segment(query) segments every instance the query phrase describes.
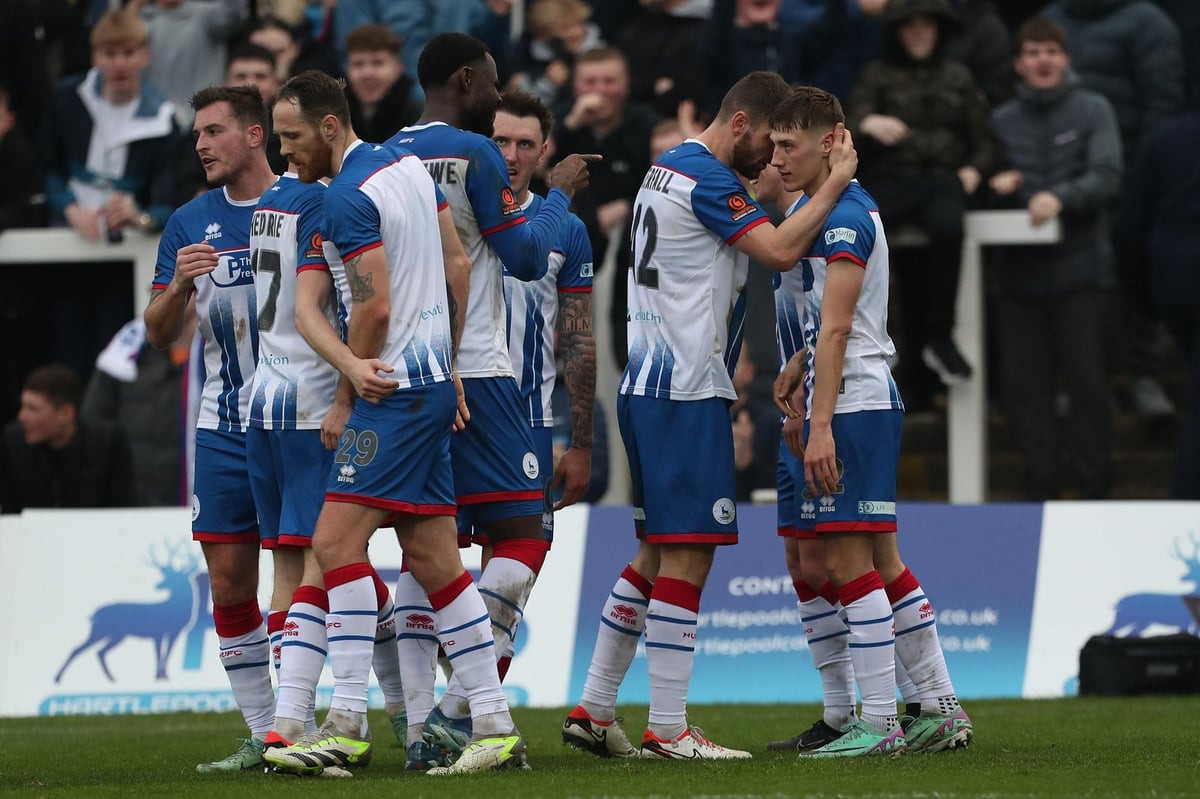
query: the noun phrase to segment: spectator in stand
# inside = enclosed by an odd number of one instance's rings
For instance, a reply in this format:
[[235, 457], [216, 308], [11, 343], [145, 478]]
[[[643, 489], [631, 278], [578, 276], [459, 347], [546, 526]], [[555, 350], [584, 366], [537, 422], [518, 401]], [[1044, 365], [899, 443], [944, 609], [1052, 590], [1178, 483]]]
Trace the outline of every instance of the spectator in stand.
[[5, 176], [5, 191], [0, 194], [0, 232], [10, 227], [29, 227], [39, 224], [41, 205], [44, 200], [42, 180], [38, 162], [18, 123], [16, 115], [11, 108], [9, 90], [0, 83], [0, 173]]
[[[973, 372], [951, 338], [959, 278], [964, 214], [969, 199], [993, 165], [996, 150], [988, 124], [988, 109], [967, 68], [944, 58], [945, 43], [960, 25], [946, 0], [890, 0], [884, 13], [884, 58], [865, 67], [851, 93], [847, 116], [850, 127], [857, 133], [862, 159], [862, 180], [879, 203], [879, 212], [893, 230], [909, 224], [918, 228], [929, 238], [929, 247], [895, 253], [906, 346], [947, 385], [966, 381]], [[902, 381], [907, 408], [927, 406], [933, 397], [929, 377], [909, 356]]]
[[556, 150], [565, 153], [582, 152], [603, 154], [603, 161], [590, 165], [590, 190], [575, 199], [575, 211], [587, 227], [597, 268], [604, 263], [611, 236], [615, 234], [616, 262], [611, 320], [615, 361], [623, 367], [627, 356], [623, 334], [625, 329], [624, 288], [629, 261], [628, 222], [633, 199], [650, 164], [649, 149], [651, 132], [659, 119], [653, 110], [629, 101], [629, 74], [625, 56], [615, 48], [602, 48], [581, 54], [577, 59], [573, 83], [575, 98], [574, 107], [564, 116], [556, 137]]
[[1012, 68], [1010, 31], [991, 0], [952, 0], [953, 6], [961, 19], [962, 27], [960, 34], [947, 43], [946, 57], [962, 64], [969, 69], [977, 84], [993, 107], [1012, 97], [1015, 77]]
[[1024, 456], [1027, 496], [1037, 502], [1059, 497], [1055, 402], [1059, 377], [1071, 407], [1066, 424], [1068, 458], [1083, 498], [1106, 498], [1110, 489], [1111, 425], [1107, 385], [1105, 332], [1109, 298], [1115, 279], [1106, 210], [1117, 193], [1121, 178], [1121, 145], [1113, 108], [1103, 96], [1082, 87], [1079, 77], [1071, 72], [1065, 32], [1047, 18], [1033, 17], [1018, 30], [1015, 69], [1021, 79], [1015, 98], [994, 110], [993, 125], [1010, 168], [991, 177], [991, 189], [1027, 208], [1034, 226], [1059, 218], [1062, 232], [1061, 243], [1037, 248], [999, 249], [989, 270], [995, 301], [995, 324], [1003, 395], [1008, 418]]
[[1165, 10], [1177, 26], [1181, 38], [1186, 69], [1186, 90], [1185, 95], [1190, 101], [1193, 111], [1200, 102], [1200, 4], [1193, 0], [1154, 0], [1158, 5]]
[[117, 334], [97, 359], [96, 367], [84, 393], [79, 415], [87, 422], [100, 422], [115, 425], [127, 439], [132, 457], [132, 498], [129, 504], [136, 506], [163, 506], [182, 505], [189, 496], [183, 454], [185, 438], [188, 434], [185, 381], [189, 378], [188, 360], [196, 325], [193, 308], [189, 313], [180, 337], [166, 350], [157, 350], [146, 345], [146, 327], [140, 318], [131, 321]]
[[604, 46], [597, 26], [589, 21], [593, 10], [582, 0], [534, 0], [529, 9], [526, 21], [526, 29], [516, 49], [513, 61], [514, 73], [510, 81], [510, 86], [533, 93], [551, 108], [568, 109], [574, 99], [571, 92], [571, 75], [575, 60], [579, 54]]
[[0, 513], [18, 513], [27, 508], [125, 507], [132, 503], [132, 479], [129, 446], [113, 424], [79, 419], [79, 407], [82, 390], [79, 378], [66, 366], [50, 365], [35, 370], [25, 379], [18, 418], [4, 429], [0, 460]]
[[848, 30], [847, 0], [822, 0], [823, 7], [814, 7], [814, 14], [805, 26], [793, 21], [781, 21], [782, 0], [715, 0], [705, 36], [700, 45], [706, 81], [706, 95], [700, 99], [707, 116], [716, 111], [725, 93], [739, 79], [753, 70], [775, 71], [791, 84], [804, 83], [843, 43]]
[[1191, 377], [1188, 404], [1178, 442], [1171, 497], [1177, 499], [1200, 499], [1200, 263], [1200, 161], [1195, 158], [1196, 143], [1200, 141], [1200, 110], [1195, 110], [1200, 97], [1193, 95], [1193, 110], [1161, 124], [1145, 139], [1121, 201], [1120, 243], [1127, 249], [1129, 262], [1140, 267], [1141, 280], [1150, 303], [1187, 359]]
[[[406, 73], [416, 75], [419, 55], [428, 41], [436, 32], [433, 5], [429, 0], [338, 0], [334, 13], [335, 43], [340, 62], [344, 65], [347, 57], [346, 40], [348, 33], [365, 24], [376, 23], [386, 25], [404, 40], [403, 56]], [[417, 94], [414, 99], [421, 101], [424, 94]]]
[[352, 124], [356, 133], [366, 142], [382, 142], [394, 135], [399, 129], [415, 122], [421, 115], [422, 105], [413, 99], [414, 80], [407, 74], [402, 60], [403, 40], [387, 26], [375, 22], [358, 27], [349, 33], [346, 39], [347, 60], [346, 64], [347, 94]]
[[[834, 32], [834, 40], [826, 44], [828, 51], [811, 65], [814, 71], [806, 78], [809, 84], [823, 87], [845, 101], [857, 76], [864, 66], [879, 57], [881, 46], [881, 17], [889, 0], [844, 0], [845, 27], [839, 32]], [[779, 22], [781, 26], [805, 32], [812, 30], [818, 31], [831, 24], [829, 0], [785, 0], [779, 11]]]
[[[172, 210], [174, 168], [179, 136], [173, 104], [142, 80], [150, 58], [146, 27], [134, 13], [118, 10], [106, 13], [91, 31], [94, 67], [84, 75], [63, 80], [50, 99], [40, 139], [52, 223], [68, 224], [86, 239], [120, 238], [126, 226], [150, 233], [160, 230]], [[58, 358], [83, 376], [90, 374], [97, 353], [132, 315], [130, 281], [89, 264], [56, 269], [56, 300], [54, 304]]]
[[704, 97], [703, 71], [700, 63], [701, 45], [707, 32], [708, 21], [688, 10], [689, 0], [641, 0], [642, 13], [633, 18], [623, 29], [616, 43], [626, 57], [630, 79], [630, 97], [632, 101], [650, 107], [660, 116], [674, 115], [680, 103], [685, 101], [700, 102]]
[[247, 35], [247, 40], [269, 51], [274, 58], [277, 79], [281, 83], [299, 71], [297, 64], [301, 54], [302, 44], [297, 31], [282, 20], [271, 17], [264, 17], [259, 19]]
[[[1132, 163], [1143, 138], [1166, 118], [1184, 109], [1184, 64], [1179, 31], [1168, 15], [1150, 0], [1056, 0], [1045, 7], [1043, 15], [1064, 28], [1074, 67], [1085, 88], [1100, 93], [1110, 102], [1116, 114], [1122, 142], [1124, 163]], [[1173, 404], [1153, 375], [1160, 365], [1155, 351], [1159, 330], [1132, 299], [1138, 293], [1138, 265], [1117, 261], [1117, 275], [1124, 290], [1116, 295], [1117, 309], [1110, 335], [1116, 354], [1117, 370], [1132, 377], [1129, 393], [1130, 404], [1141, 417], [1149, 419], [1171, 417], [1175, 410]], [[1117, 213], [1117, 200], [1114, 195], [1109, 211]]]
[[151, 82], [175, 104], [179, 126], [187, 125], [192, 119], [187, 103], [194, 91], [221, 82], [229, 38], [248, 15], [248, 0], [129, 0], [127, 10], [139, 10], [148, 30], [151, 56], [148, 72]]

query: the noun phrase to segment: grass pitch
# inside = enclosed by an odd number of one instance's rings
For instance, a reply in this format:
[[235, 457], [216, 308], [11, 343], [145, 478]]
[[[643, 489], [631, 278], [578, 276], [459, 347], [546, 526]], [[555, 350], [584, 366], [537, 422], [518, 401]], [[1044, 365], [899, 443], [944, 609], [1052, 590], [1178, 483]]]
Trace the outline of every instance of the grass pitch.
[[[969, 750], [889, 759], [813, 761], [765, 751], [766, 741], [790, 737], [813, 722], [820, 711], [815, 705], [695, 705], [688, 714], [720, 743], [754, 751], [753, 761], [683, 763], [601, 760], [561, 745], [559, 729], [566, 710], [519, 709], [514, 715], [527, 739], [533, 771], [436, 778], [403, 771], [404, 758], [381, 713], [371, 715], [377, 748], [373, 764], [352, 780], [320, 780], [251, 773], [213, 777], [197, 775], [193, 764], [225, 755], [237, 747], [241, 718], [228, 714], [0, 719], [0, 794], [37, 797], [152, 796], [275, 797], [306, 794], [321, 797], [427, 797], [472, 794], [485, 799], [540, 797], [990, 797], [1200, 797], [1200, 697], [981, 701], [968, 704], [978, 737]], [[639, 738], [647, 716], [645, 707], [622, 707], [631, 739]]]

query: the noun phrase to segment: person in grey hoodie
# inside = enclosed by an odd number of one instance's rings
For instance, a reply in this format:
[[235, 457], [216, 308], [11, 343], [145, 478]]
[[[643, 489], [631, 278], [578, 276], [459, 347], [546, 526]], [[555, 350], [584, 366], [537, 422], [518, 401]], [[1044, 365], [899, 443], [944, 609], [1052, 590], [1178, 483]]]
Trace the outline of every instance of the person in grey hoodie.
[[995, 329], [1005, 409], [1025, 459], [1027, 493], [1030, 499], [1044, 500], [1058, 497], [1055, 400], [1059, 376], [1072, 408], [1066, 424], [1068, 449], [1079, 492], [1086, 498], [1103, 498], [1109, 491], [1110, 417], [1105, 357], [1105, 330], [1109, 297], [1115, 278], [1106, 209], [1119, 192], [1123, 160], [1116, 118], [1111, 104], [1100, 94], [1084, 89], [1070, 67], [1065, 31], [1051, 20], [1035, 16], [1019, 28], [1014, 68], [1020, 77], [1015, 98], [994, 110], [992, 125], [1010, 167], [989, 179], [991, 190], [1026, 207], [1035, 226], [1058, 218], [1063, 233], [1059, 244], [999, 251], [988, 272], [995, 301]]

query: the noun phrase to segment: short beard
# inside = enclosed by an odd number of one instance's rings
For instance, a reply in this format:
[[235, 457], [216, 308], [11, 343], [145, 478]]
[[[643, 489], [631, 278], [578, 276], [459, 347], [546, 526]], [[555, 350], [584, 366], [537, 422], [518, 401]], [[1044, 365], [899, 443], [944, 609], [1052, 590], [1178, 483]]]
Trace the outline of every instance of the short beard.
[[494, 131], [495, 108], [478, 109], [466, 108], [463, 114], [463, 129], [491, 139]]
[[753, 158], [749, 147], [744, 145], [742, 141], [734, 141], [731, 156], [731, 166], [736, 172], [749, 180], [757, 180], [764, 166], [761, 160]]

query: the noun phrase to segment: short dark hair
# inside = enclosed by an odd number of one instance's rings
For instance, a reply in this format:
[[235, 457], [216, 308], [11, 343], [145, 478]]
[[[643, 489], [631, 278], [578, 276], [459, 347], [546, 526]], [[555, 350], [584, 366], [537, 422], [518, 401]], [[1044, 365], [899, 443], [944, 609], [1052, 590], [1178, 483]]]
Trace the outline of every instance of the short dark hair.
[[519, 117], [537, 117], [544, 141], [548, 139], [554, 126], [555, 119], [554, 115], [540, 98], [528, 92], [509, 89], [501, 94], [501, 103], [498, 110]]
[[192, 109], [197, 112], [218, 102], [229, 102], [232, 114], [244, 130], [255, 125], [261, 126], [265, 136], [270, 134], [270, 116], [263, 102], [260, 91], [255, 86], [246, 85], [242, 86], [205, 87], [192, 95], [190, 102]]
[[23, 390], [43, 395], [57, 408], [68, 404], [78, 410], [82, 400], [83, 390], [80, 379], [72, 369], [60, 364], [52, 364], [39, 367], [31, 372], [24, 381]]
[[833, 94], [820, 88], [809, 86], [802, 86], [793, 90], [790, 95], [777, 105], [770, 115], [771, 129], [783, 131], [804, 131], [832, 129], [836, 124], [845, 122], [845, 116], [841, 104]]
[[350, 126], [350, 114], [345, 92], [345, 80], [337, 79], [319, 70], [307, 70], [287, 80], [280, 88], [275, 97], [275, 104], [285, 101], [296, 103], [304, 119], [315, 127], [326, 115], [334, 115], [343, 126]]
[[1028, 19], [1019, 27], [1014, 43], [1015, 53], [1019, 55], [1027, 42], [1040, 43], [1050, 42], [1058, 44], [1065, 52], [1069, 52], [1067, 45], [1067, 37], [1063, 28], [1055, 22], [1045, 17], [1035, 16]]
[[389, 26], [377, 23], [368, 23], [356, 27], [350, 31], [345, 40], [345, 49], [347, 53], [364, 52], [386, 51], [399, 57], [403, 47], [404, 41], [402, 37], [392, 30]]
[[455, 32], [443, 32], [431, 38], [422, 51], [418, 61], [418, 80], [423, 89], [429, 90], [445, 87], [453, 74], [463, 67], [475, 64], [490, 54], [489, 48], [481, 41], [466, 34]]
[[276, 70], [276, 58], [272, 52], [261, 46], [248, 41], [239, 43], [231, 48], [226, 59], [226, 68], [234, 61], [242, 60], [261, 61], [269, 64], [272, 72]]
[[752, 125], [768, 121], [775, 107], [789, 96], [792, 90], [785, 80], [777, 73], [766, 71], [756, 71], [748, 74], [736, 82], [725, 95], [716, 118], [717, 122], [727, 122], [738, 111], [745, 113]]

